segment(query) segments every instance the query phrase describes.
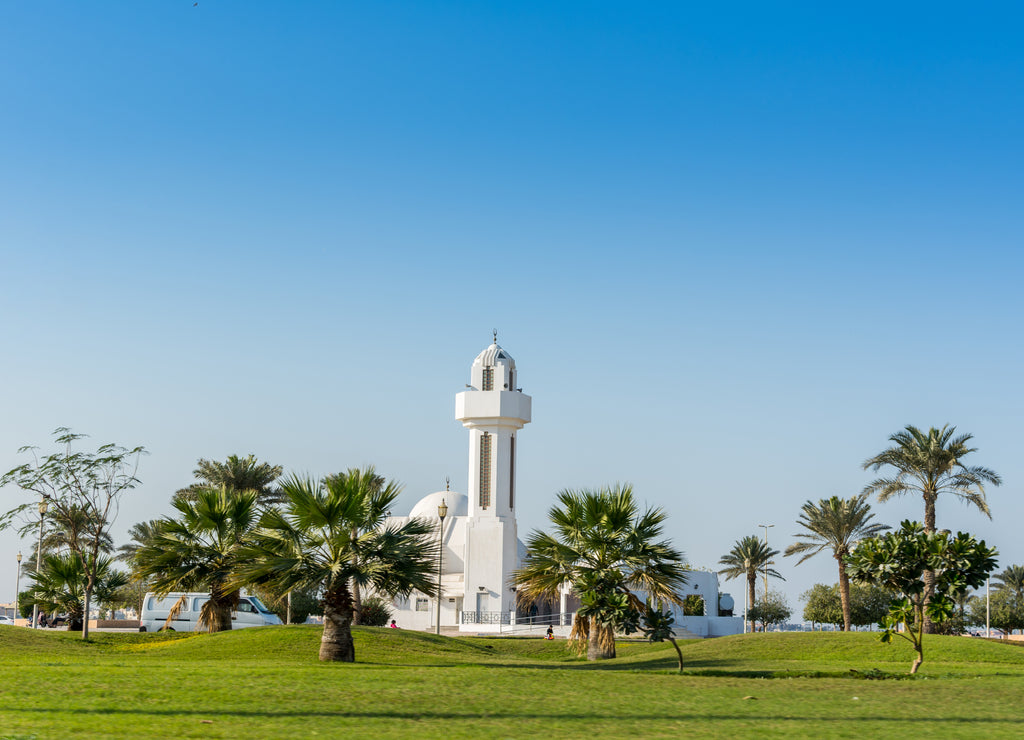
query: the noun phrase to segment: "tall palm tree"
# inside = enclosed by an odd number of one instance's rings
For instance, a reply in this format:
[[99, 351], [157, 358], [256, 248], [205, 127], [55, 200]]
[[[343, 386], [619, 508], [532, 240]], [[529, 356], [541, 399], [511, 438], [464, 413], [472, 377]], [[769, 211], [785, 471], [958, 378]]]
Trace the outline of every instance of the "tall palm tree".
[[[40, 572], [33, 574], [33, 583], [26, 603], [38, 605], [41, 611], [51, 613], [68, 613], [67, 630], [72, 631], [81, 630], [83, 625], [85, 594], [88, 579], [82, 558], [78, 553], [68, 552], [48, 555], [43, 558]], [[116, 591], [129, 582], [128, 574], [112, 569], [112, 560], [102, 555], [97, 562], [92, 595], [97, 603], [103, 603], [111, 599]]]
[[159, 520], [153, 519], [147, 521], [136, 523], [128, 530], [129, 542], [117, 548], [116, 560], [127, 563], [132, 564], [136, 554], [143, 546], [147, 545], [156, 534], [159, 527]]
[[199, 490], [206, 488], [216, 488], [223, 487], [237, 491], [255, 491], [261, 506], [276, 505], [283, 500], [275, 483], [283, 472], [283, 467], [260, 462], [251, 454], [244, 457], [232, 455], [224, 462], [199, 459], [196, 468], [193, 472], [198, 482], [176, 493], [174, 498], [190, 498]]
[[720, 559], [719, 564], [726, 566], [718, 571], [729, 580], [736, 577], [745, 576], [747, 581], [748, 603], [752, 607], [755, 603], [757, 575], [765, 573], [769, 576], [785, 580], [776, 570], [770, 567], [773, 558], [779, 554], [778, 550], [771, 549], [757, 535], [748, 535], [737, 541], [731, 551]]
[[876, 471], [885, 467], [894, 468], [895, 475], [879, 478], [866, 485], [862, 492], [869, 494], [877, 493], [880, 503], [902, 494], [921, 494], [925, 504], [924, 528], [928, 534], [936, 531], [935, 503], [940, 494], [947, 493], [973, 505], [991, 519], [991, 513], [986, 500], [984, 484], [1001, 485], [1002, 479], [995, 471], [979, 466], [966, 466], [962, 458], [978, 450], [967, 445], [973, 437], [970, 433], [954, 437], [955, 427], [945, 426], [941, 429], [932, 428], [926, 433], [911, 425], [888, 438], [895, 444], [865, 461], [862, 468]]
[[[904, 494], [921, 494], [925, 504], [924, 529], [928, 534], [936, 532], [936, 501], [940, 494], [947, 493], [973, 505], [991, 519], [991, 513], [986, 500], [984, 484], [1001, 485], [1002, 479], [995, 471], [981, 466], [967, 466], [962, 461], [968, 454], [978, 451], [967, 444], [974, 437], [970, 434], [955, 435], [955, 428], [945, 424], [942, 429], [930, 428], [927, 433], [908, 424], [904, 429], [890, 436], [889, 440], [895, 444], [863, 462], [863, 469], [877, 471], [885, 466], [895, 469], [895, 475], [876, 479], [864, 487], [863, 492], [867, 494], [877, 493], [879, 502]], [[935, 586], [935, 575], [931, 570], [924, 573], [925, 590], [924, 605], [928, 605]], [[926, 609], [924, 627], [926, 633], [934, 632]]]
[[266, 509], [250, 542], [242, 551], [242, 563], [233, 582], [265, 584], [282, 592], [303, 589], [321, 593], [325, 620], [319, 655], [321, 661], [355, 661], [355, 653], [351, 633], [353, 606], [351, 586], [353, 582], [383, 595], [408, 595], [415, 589], [432, 596], [436, 591], [433, 573], [438, 551], [430, 522], [415, 518], [405, 524], [367, 529], [368, 513], [388, 504], [400, 490], [397, 485], [384, 486], [390, 493], [376, 498], [361, 476], [347, 476], [330, 484], [293, 476], [280, 486], [286, 501], [280, 509]]
[[1015, 593], [1017, 596], [1024, 597], [1024, 566], [1020, 565], [1011, 565], [1002, 572], [994, 576], [997, 589], [1006, 589]]
[[862, 493], [845, 500], [836, 496], [820, 500], [817, 504], [807, 501], [802, 507], [802, 512], [796, 522], [807, 531], [793, 536], [803, 538], [785, 549], [785, 557], [803, 553], [798, 565], [827, 548], [831, 549], [832, 553], [838, 564], [839, 574], [839, 589], [845, 632], [851, 629], [850, 587], [844, 558], [857, 542], [890, 528], [885, 524], [871, 522], [874, 516], [870, 511], [870, 505], [866, 502], [867, 494]]
[[512, 574], [519, 598], [524, 601], [556, 599], [563, 585], [569, 585], [579, 594], [582, 605], [573, 624], [572, 639], [586, 641], [588, 660], [615, 657], [615, 629], [627, 624], [644, 611], [644, 602], [682, 604], [682, 590], [686, 583], [687, 569], [683, 555], [666, 540], [659, 541], [667, 514], [659, 508], [641, 511], [634, 497], [632, 486], [625, 484], [593, 490], [563, 490], [557, 496], [559, 504], [550, 509], [549, 518], [554, 527], [553, 534], [534, 531], [527, 540], [527, 554], [521, 568]]
[[[365, 532], [377, 528], [382, 525], [388, 514], [388, 508], [401, 492], [401, 485], [394, 481], [388, 481], [376, 472], [371, 465], [362, 470], [352, 468], [346, 472], [325, 476], [324, 486], [329, 489], [337, 487], [351, 486], [357, 490], [365, 503], [365, 508], [363, 514], [358, 521], [353, 521], [351, 535], [355, 539]], [[361, 624], [362, 596], [359, 584], [354, 578], [351, 585], [353, 602], [353, 625]]]
[[172, 503], [180, 515], [176, 518], [164, 518], [158, 521], [155, 533], [135, 554], [138, 576], [151, 579], [153, 591], [163, 596], [173, 591], [210, 591], [210, 599], [202, 606], [199, 625], [212, 632], [231, 630], [231, 611], [237, 606], [240, 586], [231, 580], [241, 565], [241, 545], [257, 523], [259, 512], [256, 493], [252, 491], [235, 492], [225, 488], [196, 490], [193, 500], [180, 499]]

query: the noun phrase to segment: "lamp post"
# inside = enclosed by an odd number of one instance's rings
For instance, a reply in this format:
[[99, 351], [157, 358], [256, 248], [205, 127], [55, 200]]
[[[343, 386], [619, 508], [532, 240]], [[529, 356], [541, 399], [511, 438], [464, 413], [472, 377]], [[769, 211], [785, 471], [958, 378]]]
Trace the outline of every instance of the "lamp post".
[[20, 614], [20, 573], [22, 558], [22, 554], [19, 550], [17, 554], [16, 588], [15, 609], [15, 613], [14, 618], [17, 619]]
[[[766, 559], [764, 567], [764, 576], [765, 598], [767, 604], [768, 590], [768, 568], [770, 561]], [[765, 539], [766, 553], [768, 549], [768, 529], [774, 527], [774, 524], [765, 525], [759, 524], [758, 526], [765, 529]]]
[[[38, 509], [40, 516], [39, 531], [37, 547], [36, 578], [38, 578], [41, 567], [41, 545], [43, 529], [43, 522], [48, 508], [47, 499], [43, 498], [38, 505]], [[38, 603], [33, 605], [33, 612], [32, 625], [33, 629], [38, 628]]]
[[[747, 634], [748, 630], [749, 593], [749, 588], [745, 583], [743, 588], [744, 594], [744, 616], [743, 618], [744, 634]], [[749, 557], [748, 559], [744, 559], [744, 568], [745, 572], [749, 573], [750, 563]]]
[[442, 564], [443, 548], [443, 523], [448, 511], [448, 508], [443, 498], [442, 503], [438, 506], [439, 528], [438, 570], [437, 589], [437, 604], [436, 615], [435, 634], [440, 635], [441, 601], [442, 596], [441, 589]]
[[991, 638], [990, 615], [990, 578], [986, 578], [986, 638]]

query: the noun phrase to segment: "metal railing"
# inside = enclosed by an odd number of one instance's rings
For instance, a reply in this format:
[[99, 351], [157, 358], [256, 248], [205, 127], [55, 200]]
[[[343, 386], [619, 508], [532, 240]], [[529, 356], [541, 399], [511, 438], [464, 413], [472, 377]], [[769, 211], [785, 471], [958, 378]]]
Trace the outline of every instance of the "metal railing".
[[461, 611], [461, 622], [464, 624], [511, 624], [511, 613], [502, 611]]

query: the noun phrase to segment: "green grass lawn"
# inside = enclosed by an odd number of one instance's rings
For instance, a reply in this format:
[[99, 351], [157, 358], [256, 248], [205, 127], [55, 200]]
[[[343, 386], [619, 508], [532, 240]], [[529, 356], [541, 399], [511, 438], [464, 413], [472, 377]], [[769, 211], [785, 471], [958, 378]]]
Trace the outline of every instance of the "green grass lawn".
[[564, 641], [438, 637], [414, 632], [367, 628], [356, 629], [357, 664], [320, 664], [316, 657], [321, 627], [297, 626], [250, 629], [214, 635], [96, 633], [88, 644], [73, 634], [0, 627], [0, 738], [164, 738], [443, 737], [447, 738], [602, 737], [723, 737], [749, 733], [758, 738], [903, 736], [1013, 738], [1024, 736], [1024, 647], [970, 638], [926, 637], [926, 661], [916, 679], [895, 680], [908, 670], [913, 655], [908, 647], [882, 645], [874, 634], [758, 634], [683, 643], [687, 672], [678, 676], [672, 647], [624, 641], [615, 660], [589, 664], [566, 651]]

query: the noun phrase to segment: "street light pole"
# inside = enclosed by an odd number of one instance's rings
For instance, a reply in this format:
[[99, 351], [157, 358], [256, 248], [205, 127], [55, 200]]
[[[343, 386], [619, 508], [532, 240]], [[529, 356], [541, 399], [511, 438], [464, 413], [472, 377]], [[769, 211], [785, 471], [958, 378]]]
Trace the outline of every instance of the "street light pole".
[[986, 583], [986, 637], [991, 638], [990, 617], [990, 578], [987, 578]]
[[17, 554], [16, 590], [15, 607], [15, 613], [14, 618], [18, 619], [20, 615], [20, 574], [22, 558], [22, 554], [19, 550]]
[[[768, 572], [769, 560], [766, 559], [764, 569], [764, 576], [765, 598], [767, 604], [768, 590]], [[758, 526], [765, 529], [765, 539], [766, 553], [768, 549], [768, 529], [774, 527], [774, 524], [765, 525], [759, 524]]]
[[438, 506], [439, 528], [438, 570], [437, 585], [437, 602], [436, 617], [435, 634], [440, 635], [441, 603], [442, 594], [441, 589], [442, 565], [442, 560], [444, 543], [443, 532], [443, 523], [448, 511], [448, 508], [443, 498], [442, 503]]
[[[37, 558], [35, 576], [37, 580], [41, 569], [41, 545], [43, 529], [43, 523], [48, 507], [45, 497], [38, 505], [38, 509], [40, 516], [39, 531], [37, 547]], [[32, 625], [33, 629], [38, 628], [38, 603], [33, 605], [33, 616]], [[88, 619], [88, 614], [85, 618]]]

